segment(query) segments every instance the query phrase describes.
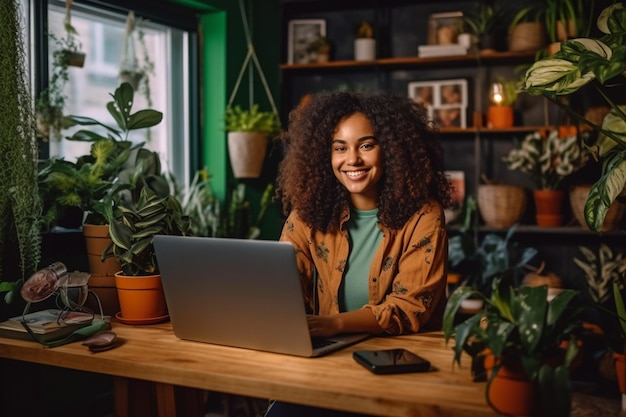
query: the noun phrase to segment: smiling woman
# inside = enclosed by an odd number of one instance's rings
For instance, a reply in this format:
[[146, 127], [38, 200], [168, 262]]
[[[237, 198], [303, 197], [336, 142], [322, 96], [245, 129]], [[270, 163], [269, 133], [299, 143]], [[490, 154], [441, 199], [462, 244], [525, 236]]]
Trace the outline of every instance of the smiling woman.
[[[279, 168], [278, 187], [287, 219], [280, 239], [295, 245], [304, 295], [311, 314], [307, 317], [311, 336], [327, 337], [342, 333], [407, 334], [439, 327], [445, 302], [447, 251], [447, 237], [443, 209], [450, 205], [451, 187], [443, 170], [443, 154], [439, 138], [429, 125], [426, 108], [409, 98], [386, 93], [367, 95], [345, 92], [319, 94], [292, 113], [288, 130], [282, 135], [288, 150]], [[275, 402], [268, 416], [297, 415], [338, 415], [325, 410], [294, 410], [293, 406]]]

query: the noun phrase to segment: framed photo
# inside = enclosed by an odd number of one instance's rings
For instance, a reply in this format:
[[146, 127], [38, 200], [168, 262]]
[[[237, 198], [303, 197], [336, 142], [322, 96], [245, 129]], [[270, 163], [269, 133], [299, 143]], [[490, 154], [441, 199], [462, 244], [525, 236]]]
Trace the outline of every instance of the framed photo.
[[464, 171], [458, 170], [446, 170], [445, 174], [449, 181], [452, 187], [452, 205], [448, 208], [444, 210], [446, 219], [446, 222], [454, 221], [458, 216], [462, 210], [465, 197], [465, 175]]
[[451, 12], [435, 13], [430, 15], [428, 26], [428, 45], [440, 45], [453, 44], [457, 43], [457, 38], [459, 34], [463, 32], [463, 12], [459, 11], [455, 11]]
[[310, 62], [308, 47], [321, 36], [326, 36], [326, 21], [323, 19], [295, 19], [288, 22], [288, 64], [301, 63], [306, 63]]
[[466, 116], [468, 103], [468, 88], [466, 79], [450, 79], [448, 80], [440, 80], [417, 82], [410, 82], [408, 85], [408, 96], [417, 102], [423, 105], [427, 108], [429, 116], [440, 127], [452, 127], [467, 128]]

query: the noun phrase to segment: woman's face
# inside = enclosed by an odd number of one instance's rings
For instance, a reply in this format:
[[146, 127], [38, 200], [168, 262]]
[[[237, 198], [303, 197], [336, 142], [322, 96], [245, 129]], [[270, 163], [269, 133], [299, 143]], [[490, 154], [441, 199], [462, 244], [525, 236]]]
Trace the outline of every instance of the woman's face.
[[360, 210], [367, 210], [374, 209], [378, 206], [379, 183], [383, 173], [382, 152], [378, 141], [375, 137], [370, 121], [361, 113], [356, 113], [341, 120], [336, 127], [331, 144], [331, 164], [335, 175], [339, 182], [349, 191], [353, 207]]

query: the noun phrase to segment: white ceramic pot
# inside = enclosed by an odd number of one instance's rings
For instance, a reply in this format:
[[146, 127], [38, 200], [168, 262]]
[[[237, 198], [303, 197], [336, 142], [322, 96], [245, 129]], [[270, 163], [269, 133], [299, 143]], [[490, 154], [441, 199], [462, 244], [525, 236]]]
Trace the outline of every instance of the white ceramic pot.
[[369, 38], [356, 38], [354, 44], [354, 57], [356, 61], [368, 61], [376, 59], [376, 43], [375, 39]]

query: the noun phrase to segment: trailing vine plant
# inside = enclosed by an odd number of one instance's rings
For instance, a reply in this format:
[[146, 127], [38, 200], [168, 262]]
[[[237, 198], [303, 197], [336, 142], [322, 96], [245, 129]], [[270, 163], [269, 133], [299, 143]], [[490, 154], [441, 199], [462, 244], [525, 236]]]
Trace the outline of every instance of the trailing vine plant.
[[39, 219], [41, 208], [37, 187], [37, 145], [35, 135], [35, 123], [31, 96], [26, 72], [24, 43], [22, 37], [20, 5], [18, 0], [0, 1], [0, 50], [4, 51], [0, 55], [0, 109], [0, 187], [0, 292], [7, 292], [5, 299], [8, 303], [12, 300], [15, 288], [26, 278], [36, 271], [40, 260], [41, 242], [39, 231]]

